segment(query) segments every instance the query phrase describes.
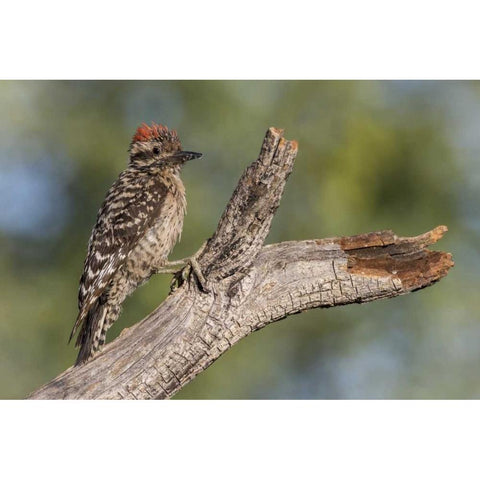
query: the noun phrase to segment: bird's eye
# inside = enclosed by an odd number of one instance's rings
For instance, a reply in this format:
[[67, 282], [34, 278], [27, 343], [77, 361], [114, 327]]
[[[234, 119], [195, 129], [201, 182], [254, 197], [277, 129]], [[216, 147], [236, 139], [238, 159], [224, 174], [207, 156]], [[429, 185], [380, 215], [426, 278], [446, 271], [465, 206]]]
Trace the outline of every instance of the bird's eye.
[[154, 147], [153, 149], [153, 153], [154, 155], [158, 155], [160, 153], [160, 149], [158, 147]]

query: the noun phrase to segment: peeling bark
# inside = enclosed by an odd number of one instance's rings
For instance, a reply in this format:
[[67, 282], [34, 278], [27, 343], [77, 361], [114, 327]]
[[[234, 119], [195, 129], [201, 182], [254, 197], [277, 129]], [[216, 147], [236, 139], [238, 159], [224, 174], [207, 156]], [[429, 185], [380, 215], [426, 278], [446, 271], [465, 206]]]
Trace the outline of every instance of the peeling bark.
[[97, 356], [85, 365], [69, 369], [30, 395], [31, 399], [140, 399], [169, 398], [237, 342], [252, 332], [290, 315], [314, 308], [366, 302], [405, 294], [431, 285], [445, 276], [453, 265], [451, 255], [425, 248], [440, 239], [447, 230], [443, 225], [417, 237], [398, 237], [391, 230], [348, 237], [287, 242], [263, 246], [273, 217], [279, 204], [287, 178], [292, 170], [298, 147], [296, 142], [282, 139], [283, 131], [271, 127], [266, 135], [259, 157], [243, 174], [220, 220], [216, 231], [198, 254], [198, 261], [212, 289], [208, 294], [200, 291], [193, 277], [171, 295], [148, 317], [124, 332]]

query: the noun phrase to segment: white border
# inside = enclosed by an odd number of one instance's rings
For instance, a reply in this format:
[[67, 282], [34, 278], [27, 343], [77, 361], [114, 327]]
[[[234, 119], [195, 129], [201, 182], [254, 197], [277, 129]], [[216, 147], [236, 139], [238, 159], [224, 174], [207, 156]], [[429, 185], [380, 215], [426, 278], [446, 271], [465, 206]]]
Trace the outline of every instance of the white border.
[[27, 79], [312, 79], [331, 78], [360, 79], [422, 79], [479, 78], [477, 5], [472, 1], [441, 2], [405, 0], [401, 2], [337, 0], [333, 2], [297, 0], [293, 2], [268, 0], [258, 1], [246, 0], [232, 4], [218, 1], [177, 1], [106, 2], [87, 0], [80, 3], [47, 0], [40, 2], [29, 0], [2, 4], [2, 26], [0, 30], [1, 60], [0, 79]]
[[383, 479], [428, 478], [470, 478], [478, 469], [476, 433], [479, 427], [478, 402], [457, 401], [195, 401], [146, 402], [94, 401], [3, 401], [0, 410], [2, 429], [0, 450], [2, 454], [2, 478], [9, 478], [168, 478], [222, 479], [229, 478], [379, 478]]

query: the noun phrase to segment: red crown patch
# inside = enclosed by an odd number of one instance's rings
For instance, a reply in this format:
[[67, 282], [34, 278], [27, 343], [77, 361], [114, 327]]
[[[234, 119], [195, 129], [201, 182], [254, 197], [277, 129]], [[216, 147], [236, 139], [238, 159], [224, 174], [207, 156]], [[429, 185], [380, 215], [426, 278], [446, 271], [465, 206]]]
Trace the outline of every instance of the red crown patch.
[[178, 138], [176, 130], [170, 130], [165, 126], [152, 122], [151, 127], [145, 123], [143, 123], [138, 127], [132, 140], [132, 142], [139, 142], [148, 141], [153, 139], [166, 140], [166, 139], [173, 140]]

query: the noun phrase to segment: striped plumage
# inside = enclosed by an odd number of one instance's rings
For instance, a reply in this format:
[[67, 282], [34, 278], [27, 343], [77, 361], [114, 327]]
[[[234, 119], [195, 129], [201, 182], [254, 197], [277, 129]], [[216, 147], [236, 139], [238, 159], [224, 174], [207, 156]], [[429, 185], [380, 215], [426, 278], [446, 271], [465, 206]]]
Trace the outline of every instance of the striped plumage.
[[176, 132], [155, 124], [150, 127], [144, 124], [137, 129], [130, 146], [130, 161], [127, 169], [122, 172], [110, 189], [99, 211], [88, 245], [88, 251], [80, 284], [78, 299], [79, 313], [70, 337], [80, 328], [76, 344], [80, 349], [76, 364], [85, 363], [105, 342], [106, 332], [119, 316], [122, 304], [126, 297], [167, 262], [167, 258], [181, 234], [186, 207], [185, 189], [179, 175], [184, 162], [201, 155], [190, 152], [183, 152]]

